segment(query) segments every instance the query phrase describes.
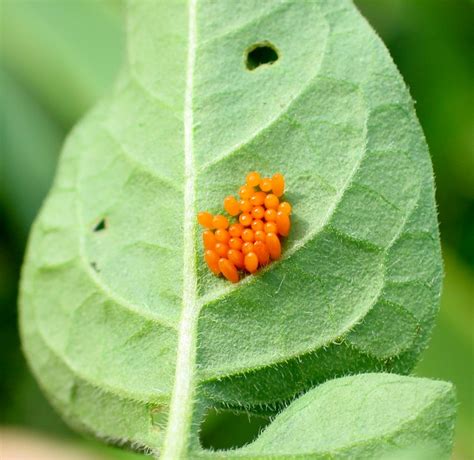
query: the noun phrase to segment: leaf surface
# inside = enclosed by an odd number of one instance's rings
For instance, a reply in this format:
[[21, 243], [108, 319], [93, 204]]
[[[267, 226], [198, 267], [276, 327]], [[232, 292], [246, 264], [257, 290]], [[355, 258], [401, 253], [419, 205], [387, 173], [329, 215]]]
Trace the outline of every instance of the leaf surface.
[[[56, 181], [31, 235], [21, 286], [21, 324], [24, 346], [30, 363], [50, 398], [71, 423], [106, 438], [163, 451], [164, 458], [182, 458], [189, 449], [197, 449], [197, 426], [206, 407], [223, 405], [252, 411], [275, 410], [315, 384], [340, 375], [375, 370], [409, 372], [427, 342], [437, 309], [442, 272], [431, 167], [427, 148], [408, 93], [383, 44], [349, 1], [241, 1], [183, 1], [131, 1], [128, 10], [128, 44], [126, 62], [114, 89], [75, 129], [65, 145]], [[285, 246], [282, 260], [234, 285], [211, 275], [203, 263], [199, 231], [194, 224], [198, 210], [219, 211], [224, 196], [235, 191], [250, 169], [267, 175], [280, 170], [288, 180], [287, 196], [294, 206], [292, 233]], [[262, 42], [271, 43], [278, 53], [277, 62], [247, 70], [246, 52]]]
[[240, 452], [257, 457], [261, 455], [303, 458], [325, 459], [334, 458], [343, 459], [347, 458], [378, 459], [403, 452], [407, 446], [430, 446], [431, 451], [436, 452], [436, 458], [449, 458], [454, 424], [455, 400], [452, 386], [447, 383], [390, 374], [366, 374], [357, 376], [341, 378], [326, 383], [308, 392], [283, 411], [252, 445], [242, 448]]

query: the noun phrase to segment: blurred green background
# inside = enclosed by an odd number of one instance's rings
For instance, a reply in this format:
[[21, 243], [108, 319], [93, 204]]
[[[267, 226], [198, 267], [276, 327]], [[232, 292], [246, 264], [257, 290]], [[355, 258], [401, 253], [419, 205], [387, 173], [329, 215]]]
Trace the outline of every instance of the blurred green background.
[[[123, 7], [120, 0], [0, 0], [0, 104], [2, 108], [0, 124], [0, 316], [1, 377], [0, 384], [0, 435], [7, 446], [36, 446], [34, 460], [40, 460], [38, 444], [45, 443], [46, 458], [62, 458], [88, 459], [113, 458], [134, 459], [143, 457], [84, 439], [70, 431], [48, 405], [29, 372], [21, 353], [17, 330], [16, 298], [19, 273], [29, 228], [50, 185], [61, 144], [70, 129], [84, 113], [110, 86], [121, 63], [124, 44]], [[454, 459], [474, 459], [474, 343], [473, 330], [474, 286], [474, 78], [474, 3], [469, 0], [356, 0], [357, 5], [385, 42], [407, 83], [416, 102], [417, 112], [426, 134], [435, 169], [439, 215], [446, 271], [440, 316], [429, 348], [416, 370], [416, 374], [455, 382], [458, 394], [459, 408]], [[207, 445], [225, 446], [233, 436], [244, 440], [261, 425], [259, 420], [248, 421], [246, 417], [210, 416], [202, 437]]]

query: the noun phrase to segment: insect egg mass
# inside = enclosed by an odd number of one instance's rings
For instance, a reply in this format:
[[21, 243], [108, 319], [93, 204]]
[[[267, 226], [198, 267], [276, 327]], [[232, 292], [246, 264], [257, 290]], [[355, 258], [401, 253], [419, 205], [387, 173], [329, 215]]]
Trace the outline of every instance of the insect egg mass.
[[281, 237], [288, 237], [291, 227], [291, 205], [282, 199], [285, 187], [284, 175], [277, 173], [270, 178], [262, 178], [258, 172], [250, 172], [246, 178], [246, 183], [238, 189], [239, 200], [231, 195], [226, 197], [223, 202], [224, 209], [230, 217], [229, 219], [223, 215], [213, 215], [207, 211], [199, 212], [197, 217], [199, 224], [206, 229], [202, 234], [203, 244], [205, 251], [204, 258], [210, 270], [217, 276], [222, 275], [228, 280], [236, 284], [240, 279], [240, 274], [249, 273], [254, 273], [260, 268], [281, 257]]

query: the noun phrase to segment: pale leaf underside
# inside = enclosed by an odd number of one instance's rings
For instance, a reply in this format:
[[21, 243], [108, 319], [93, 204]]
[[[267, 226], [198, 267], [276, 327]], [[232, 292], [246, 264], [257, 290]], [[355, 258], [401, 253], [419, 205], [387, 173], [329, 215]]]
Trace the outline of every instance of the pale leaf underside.
[[[32, 231], [21, 287], [21, 327], [26, 354], [44, 389], [70, 422], [103, 437], [164, 451], [165, 458], [178, 458], [197, 444], [192, 419], [198, 420], [205, 405], [226, 406], [254, 411], [277, 410], [294, 396], [327, 379], [351, 373], [378, 371], [409, 372], [427, 342], [438, 305], [442, 272], [431, 166], [427, 148], [406, 87], [383, 45], [350, 1], [188, 1], [130, 1], [127, 26], [128, 38], [126, 62], [113, 91], [75, 129], [66, 142], [55, 184]], [[292, 232], [285, 246], [282, 260], [234, 285], [210, 274], [202, 260], [201, 238], [194, 219], [198, 210], [220, 211], [223, 197], [236, 191], [249, 169], [268, 174], [281, 170], [287, 179], [287, 196], [294, 206]], [[265, 40], [279, 52], [277, 62], [250, 70], [245, 67], [246, 50]]]

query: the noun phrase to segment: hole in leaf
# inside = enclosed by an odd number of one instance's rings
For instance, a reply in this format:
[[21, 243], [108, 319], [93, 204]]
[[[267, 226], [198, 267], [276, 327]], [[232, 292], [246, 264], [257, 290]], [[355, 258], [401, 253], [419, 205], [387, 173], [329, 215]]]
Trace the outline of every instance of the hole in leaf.
[[262, 65], [270, 65], [277, 61], [279, 57], [277, 51], [271, 43], [267, 42], [261, 42], [263, 43], [258, 43], [252, 46], [247, 50], [246, 57], [246, 66], [248, 70], [253, 70], [257, 68]]
[[265, 416], [258, 416], [245, 413], [238, 413], [213, 409], [209, 409], [201, 426], [200, 435], [200, 441], [203, 448], [214, 450], [232, 449], [241, 447], [255, 440], [263, 429], [270, 423], [270, 418]]
[[108, 225], [106, 218], [103, 218], [94, 226], [93, 231], [95, 232], [99, 232], [107, 229]]

